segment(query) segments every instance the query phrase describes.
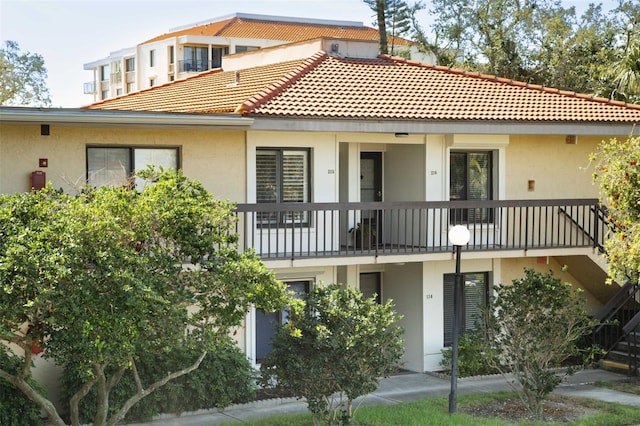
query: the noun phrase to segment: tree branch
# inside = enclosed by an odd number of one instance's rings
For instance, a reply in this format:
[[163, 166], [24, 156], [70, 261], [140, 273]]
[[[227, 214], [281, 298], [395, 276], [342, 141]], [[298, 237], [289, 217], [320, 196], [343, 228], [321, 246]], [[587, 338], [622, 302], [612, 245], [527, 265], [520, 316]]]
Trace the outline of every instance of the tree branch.
[[140, 391], [125, 402], [121, 409], [110, 418], [107, 423], [107, 426], [114, 426], [123, 419], [132, 406], [165, 384], [174, 379], [185, 375], [198, 368], [208, 352], [204, 351], [193, 364], [183, 369], [173, 373], [170, 373], [162, 379], [150, 385], [146, 390]]
[[70, 412], [71, 422], [73, 426], [80, 426], [79, 415], [79, 408], [78, 408], [80, 400], [86, 396], [96, 382], [95, 378], [83, 384], [81, 388], [71, 397], [70, 404]]
[[0, 378], [5, 379], [23, 392], [30, 400], [34, 402], [45, 411], [50, 422], [55, 426], [65, 426], [66, 424], [59, 415], [53, 403], [38, 392], [32, 387], [21, 377], [12, 375], [5, 371], [0, 369]]
[[136, 363], [135, 365], [135, 360], [131, 359], [132, 365], [132, 372], [136, 386], [138, 393], [142, 393], [144, 391], [141, 380], [138, 373]]

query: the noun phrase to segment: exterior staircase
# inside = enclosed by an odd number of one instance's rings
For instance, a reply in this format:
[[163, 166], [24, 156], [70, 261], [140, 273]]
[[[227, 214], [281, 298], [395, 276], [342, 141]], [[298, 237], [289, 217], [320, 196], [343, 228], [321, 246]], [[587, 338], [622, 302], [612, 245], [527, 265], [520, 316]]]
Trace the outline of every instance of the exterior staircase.
[[629, 375], [640, 375], [640, 284], [631, 284], [628, 280], [602, 309], [594, 317], [601, 322], [593, 332], [593, 342], [606, 350], [606, 354], [599, 362], [601, 367], [607, 369], [625, 373]]
[[640, 327], [628, 334], [624, 339], [617, 343], [615, 347], [607, 353], [605, 357], [599, 361], [600, 367], [611, 371], [621, 372], [633, 376], [640, 375]]

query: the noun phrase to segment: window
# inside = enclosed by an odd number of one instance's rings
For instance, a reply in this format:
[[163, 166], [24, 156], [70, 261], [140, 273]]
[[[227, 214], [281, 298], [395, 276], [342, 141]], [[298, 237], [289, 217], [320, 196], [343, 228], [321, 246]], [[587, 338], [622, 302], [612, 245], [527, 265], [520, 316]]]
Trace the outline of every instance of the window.
[[116, 96], [121, 96], [123, 93], [123, 89], [121, 88], [117, 88], [116, 91]]
[[154, 78], [153, 78], [149, 80], [149, 85], [150, 87], [154, 87], [156, 83], [156, 79]]
[[125, 61], [125, 68], [126, 72], [131, 72], [135, 71], [135, 58], [127, 58]]
[[[135, 171], [143, 169], [150, 165], [176, 170], [179, 166], [178, 159], [178, 148], [144, 148], [122, 147], [87, 147], [87, 181], [89, 185], [97, 187], [106, 185], [121, 186], [126, 186], [130, 184], [130, 178]], [[146, 183], [141, 179], [136, 179], [136, 188], [140, 190]]]
[[108, 98], [109, 96], [109, 92], [108, 90], [105, 90], [101, 91], [101, 99], [103, 100]]
[[172, 45], [173, 46], [169, 46], [169, 64], [174, 64], [175, 59], [174, 56], [174, 46]]
[[105, 66], [100, 66], [99, 71], [100, 69], [100, 80], [103, 81], [109, 81], [110, 79], [110, 66], [108, 65], [103, 65]]
[[236, 53], [240, 53], [250, 51], [257, 50], [260, 48], [257, 46], [248, 46], [239, 45], [235, 46], [235, 51]]
[[364, 298], [370, 298], [375, 297], [376, 303], [381, 303], [382, 299], [381, 298], [381, 275], [378, 271], [373, 273], [360, 273], [360, 290]]
[[[477, 323], [482, 320], [482, 308], [487, 304], [488, 296], [488, 273], [482, 272], [480, 273], [466, 273], [462, 274], [463, 286], [463, 296], [460, 304], [461, 310], [460, 314], [462, 319], [461, 333], [475, 330]], [[455, 274], [445, 274], [443, 287], [444, 301], [443, 305], [444, 327], [444, 346], [451, 346], [453, 339], [453, 325], [454, 317], [453, 313], [454, 303], [453, 304], [454, 292]]]
[[150, 63], [149, 61], [150, 67], [155, 67], [155, 50], [150, 50], [149, 55]]
[[[493, 178], [492, 151], [479, 151], [475, 152], [465, 151], [450, 151], [450, 201], [471, 200], [488, 200], [492, 199]], [[451, 223], [464, 223], [487, 222], [492, 221], [492, 210], [485, 208], [476, 208], [472, 209], [461, 209], [451, 210]]]
[[127, 93], [131, 93], [131, 92], [135, 91], [135, 83], [131, 82], [127, 83]]
[[211, 52], [212, 63], [211, 68], [221, 68], [222, 64], [222, 57], [228, 54], [229, 52], [229, 48], [227, 47], [215, 48], [217, 47], [212, 47]]
[[[299, 203], [310, 202], [310, 191], [309, 150], [281, 149], [258, 149], [256, 155], [256, 198], [258, 203]], [[295, 221], [300, 222], [306, 222], [306, 212], [296, 213], [264, 213], [258, 217], [260, 223], [278, 223]]]
[[184, 49], [184, 69], [181, 71], [190, 72], [199, 72], [204, 71], [208, 69], [208, 47], [195, 47], [185, 46]]
[[[276, 333], [279, 326], [286, 322], [288, 315], [286, 311], [271, 313], [265, 313], [256, 309], [256, 362], [259, 363], [272, 348], [272, 340]], [[311, 286], [311, 281], [294, 281], [287, 283], [289, 291], [293, 291], [293, 297], [299, 299], [304, 299], [309, 291]]]

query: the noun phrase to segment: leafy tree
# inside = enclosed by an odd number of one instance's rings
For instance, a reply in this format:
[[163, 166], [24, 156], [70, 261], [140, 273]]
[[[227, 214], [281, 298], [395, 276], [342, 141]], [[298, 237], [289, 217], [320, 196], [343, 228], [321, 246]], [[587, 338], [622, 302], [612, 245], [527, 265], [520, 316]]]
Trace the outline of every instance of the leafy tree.
[[9, 39], [5, 44], [4, 48], [0, 48], [0, 104], [12, 105], [51, 106], [50, 96], [45, 81], [47, 74], [42, 55], [20, 51], [18, 43]]
[[615, 87], [612, 97], [629, 102], [636, 103], [640, 103], [640, 39], [638, 39], [627, 49], [622, 59], [612, 67], [610, 69]]
[[602, 4], [591, 4], [584, 14], [578, 18], [574, 7], [563, 8], [561, 0], [428, 0], [428, 10], [433, 22], [428, 31], [424, 30], [415, 15], [411, 16], [414, 38], [422, 50], [434, 53], [439, 64], [491, 74], [555, 88], [599, 95], [632, 102], [638, 100], [637, 87], [639, 65], [635, 41], [640, 33], [640, 3], [629, 0], [618, 0], [618, 7], [604, 13]]
[[616, 230], [605, 242], [606, 255], [609, 262], [609, 275], [611, 280], [622, 282], [629, 278], [635, 283], [639, 283], [640, 275], [640, 206], [640, 137], [629, 136], [626, 140], [613, 139], [601, 142], [598, 151], [590, 156], [592, 161], [596, 161], [594, 179], [599, 185], [603, 196], [602, 203], [607, 206], [609, 224]]
[[540, 34], [544, 33], [544, 28], [539, 28], [545, 20], [544, 14], [559, 7], [552, 4], [551, 0], [521, 2], [517, 0], [431, 0], [429, 10], [434, 19], [433, 30], [434, 36], [428, 37], [420, 27], [415, 30], [420, 34], [417, 39], [427, 45], [424, 47], [434, 51], [439, 59], [444, 61], [444, 65], [455, 65], [505, 77], [520, 78], [528, 65], [528, 53], [532, 42]]
[[602, 6], [591, 5], [578, 21], [572, 8], [549, 15], [546, 26], [546, 32], [541, 35], [539, 48], [532, 54], [530, 77], [530, 81], [545, 86], [585, 93], [594, 93], [609, 85], [608, 80], [603, 78], [611, 64], [616, 59], [616, 32], [608, 17], [602, 11]]
[[529, 269], [525, 269], [525, 277], [513, 280], [511, 285], [496, 286], [491, 305], [492, 310], [486, 315], [486, 328], [491, 351], [495, 351], [497, 358], [488, 356], [487, 361], [491, 363], [503, 374], [513, 374], [516, 383], [508, 381], [528, 411], [538, 418], [542, 419], [544, 400], [566, 376], [573, 373], [572, 369], [556, 370], [566, 360], [580, 353], [578, 345], [579, 340], [590, 331], [593, 324], [586, 315], [585, 300], [579, 291], [572, 290], [571, 285], [554, 277], [552, 270], [545, 274]]
[[[139, 193], [125, 188], [104, 187], [85, 191], [77, 196], [66, 195], [49, 188], [32, 193], [0, 195], [0, 341], [17, 345], [24, 351], [22, 368], [16, 372], [0, 370], [0, 377], [10, 382], [40, 406], [54, 425], [65, 424], [52, 403], [33, 388], [27, 380], [33, 358], [39, 353], [60, 365], [82, 372], [81, 385], [70, 399], [71, 424], [79, 424], [79, 402], [94, 387], [97, 392], [94, 425], [117, 424], [133, 405], [165, 384], [196, 369], [212, 348], [242, 322], [249, 306], [254, 303], [266, 311], [279, 309], [287, 300], [283, 284], [277, 281], [252, 252], [238, 254], [233, 205], [213, 199], [200, 183], [188, 179], [180, 172], [148, 173], [142, 177], [154, 182]], [[198, 358], [178, 369], [164, 372], [161, 379], [143, 384], [137, 369], [139, 349], [159, 354], [168, 353], [176, 346], [198, 349]], [[109, 416], [109, 394], [125, 373], [132, 375], [137, 388], [113, 414]]]
[[412, 27], [414, 32], [413, 36], [421, 51], [434, 54], [437, 64], [447, 66], [461, 65], [459, 61], [464, 52], [464, 44], [462, 35], [465, 30], [465, 25], [462, 12], [466, 6], [461, 2], [451, 2], [443, 9], [436, 10], [439, 5], [436, 1], [432, 1], [432, 8], [429, 13], [438, 17], [431, 26], [431, 37], [423, 28], [415, 14], [411, 15]]
[[365, 299], [359, 291], [334, 284], [324, 287], [316, 287], [307, 297], [304, 304], [292, 306], [287, 323], [281, 327], [273, 341], [273, 349], [263, 361], [261, 367], [263, 382], [268, 385], [274, 383], [297, 396], [306, 398], [309, 410], [314, 414], [314, 425], [322, 418], [327, 424], [349, 424], [353, 414], [352, 404], [354, 399], [376, 390], [379, 378], [388, 376], [397, 366], [403, 352], [401, 336], [403, 332], [396, 324], [400, 318], [394, 312], [392, 303], [380, 304], [373, 298]]

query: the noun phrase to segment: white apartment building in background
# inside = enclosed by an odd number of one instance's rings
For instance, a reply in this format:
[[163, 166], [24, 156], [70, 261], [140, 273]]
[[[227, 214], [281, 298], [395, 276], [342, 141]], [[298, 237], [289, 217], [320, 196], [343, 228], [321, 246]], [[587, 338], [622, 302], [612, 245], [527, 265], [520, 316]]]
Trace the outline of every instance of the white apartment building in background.
[[[223, 58], [227, 55], [241, 53], [267, 47], [325, 37], [356, 40], [376, 41], [379, 37], [378, 30], [364, 26], [362, 22], [301, 18], [237, 13], [172, 29], [166, 33], [143, 42], [134, 47], [124, 48], [110, 53], [108, 57], [84, 64], [84, 69], [92, 72], [92, 80], [84, 84], [84, 94], [93, 95], [93, 102], [120, 96], [186, 78], [200, 72], [223, 67]], [[404, 39], [391, 37], [389, 41], [390, 52], [422, 62], [435, 63], [434, 57], [420, 53], [414, 43]]]

